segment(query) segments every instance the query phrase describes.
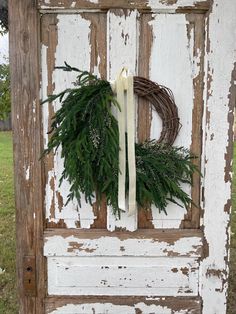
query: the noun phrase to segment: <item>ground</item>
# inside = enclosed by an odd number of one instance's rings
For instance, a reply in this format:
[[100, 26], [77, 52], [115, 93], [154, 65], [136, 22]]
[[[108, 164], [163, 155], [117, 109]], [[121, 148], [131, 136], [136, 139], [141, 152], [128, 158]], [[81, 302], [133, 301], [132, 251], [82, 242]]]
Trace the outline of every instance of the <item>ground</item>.
[[[13, 183], [13, 172], [12, 149], [12, 137], [10, 132], [0, 132], [0, 253], [0, 314], [16, 314], [17, 312], [16, 290], [15, 259], [15, 225]], [[229, 286], [228, 309], [227, 314], [236, 314], [236, 175], [233, 181], [233, 205], [231, 225], [231, 254], [230, 271]], [[234, 160], [236, 161], [236, 145], [235, 143]], [[236, 162], [234, 164], [234, 171], [236, 174]]]
[[13, 314], [17, 313], [16, 288], [15, 261], [15, 210], [14, 205], [13, 182], [12, 138], [11, 133], [9, 132], [0, 132], [0, 313], [9, 314]]

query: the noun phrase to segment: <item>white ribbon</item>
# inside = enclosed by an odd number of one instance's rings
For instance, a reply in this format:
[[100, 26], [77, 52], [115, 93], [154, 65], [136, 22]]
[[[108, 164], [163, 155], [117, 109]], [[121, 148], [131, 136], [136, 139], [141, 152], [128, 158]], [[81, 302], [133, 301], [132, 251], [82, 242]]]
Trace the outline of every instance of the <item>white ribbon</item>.
[[126, 210], [126, 194], [125, 190], [126, 172], [126, 137], [125, 139], [126, 125], [127, 127], [127, 141], [128, 159], [129, 181], [128, 209], [129, 216], [135, 213], [136, 207], [136, 174], [135, 151], [135, 108], [134, 97], [133, 80], [133, 76], [129, 75], [129, 72], [127, 68], [123, 68], [116, 80], [112, 85], [113, 90], [117, 95], [117, 100], [120, 106], [120, 110], [118, 110], [119, 141], [119, 145], [120, 149], [119, 154], [119, 170], [120, 170], [118, 178], [118, 205], [121, 210]]

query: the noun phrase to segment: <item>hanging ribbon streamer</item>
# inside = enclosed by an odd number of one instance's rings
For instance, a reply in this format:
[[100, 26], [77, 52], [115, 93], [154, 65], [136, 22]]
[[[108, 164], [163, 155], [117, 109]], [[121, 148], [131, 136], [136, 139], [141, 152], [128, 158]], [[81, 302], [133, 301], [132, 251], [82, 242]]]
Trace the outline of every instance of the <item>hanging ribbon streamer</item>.
[[119, 145], [120, 149], [119, 154], [119, 171], [120, 169], [118, 180], [118, 205], [121, 210], [126, 210], [126, 193], [125, 189], [126, 181], [126, 127], [127, 129], [127, 144], [128, 160], [129, 182], [128, 209], [129, 216], [135, 213], [136, 207], [136, 174], [135, 151], [135, 105], [134, 100], [133, 77], [129, 73], [127, 68], [123, 68], [116, 80], [112, 85], [113, 91], [115, 91], [117, 95], [117, 100], [120, 106], [120, 111], [118, 111], [119, 140]]

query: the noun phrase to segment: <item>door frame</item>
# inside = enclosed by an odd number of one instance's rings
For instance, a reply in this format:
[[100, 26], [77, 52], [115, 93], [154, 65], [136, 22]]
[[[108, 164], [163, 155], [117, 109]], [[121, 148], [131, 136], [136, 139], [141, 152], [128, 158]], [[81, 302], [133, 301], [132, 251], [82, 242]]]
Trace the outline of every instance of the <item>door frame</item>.
[[[204, 92], [205, 96], [204, 112], [205, 130], [204, 136], [205, 140], [203, 155], [204, 160], [203, 196], [202, 229], [204, 233], [204, 252], [201, 264], [200, 293], [203, 305], [202, 313], [225, 313], [226, 305], [229, 251], [229, 228], [231, 204], [232, 161], [233, 147], [233, 124], [236, 93], [235, 85], [236, 75], [236, 43], [234, 39], [234, 33], [236, 29], [236, 21], [233, 16], [236, 9], [236, 3], [231, 0], [220, 0], [198, 1], [188, 0], [189, 6], [181, 6], [182, 0], [177, 0], [175, 4], [171, 6], [171, 1], [158, 0], [156, 4], [155, 10], [175, 10], [182, 13], [189, 11], [194, 5], [196, 10], [206, 10], [206, 5], [210, 8], [206, 17], [206, 28], [207, 42], [205, 54], [205, 72], [206, 76]], [[42, 164], [39, 158], [42, 151], [40, 91], [40, 10], [54, 11], [58, 9], [57, 2], [29, 0], [19, 1], [9, 0], [11, 85], [13, 132], [15, 184], [17, 240], [17, 272], [20, 313], [44, 313], [44, 301], [46, 294], [46, 273], [43, 252], [44, 217]], [[78, 0], [74, 9], [70, 8], [70, 1], [58, 1], [59, 10], [95, 9], [94, 2]], [[137, 0], [132, 2], [120, 0], [121, 6], [129, 8], [133, 5], [146, 12], [151, 10], [146, 1]], [[100, 0], [97, 5], [97, 9], [107, 8], [113, 5], [111, 0]], [[217, 234], [221, 234], [221, 242], [218, 238]], [[218, 252], [217, 256], [212, 252]], [[229, 32], [229, 25], [232, 31]]]

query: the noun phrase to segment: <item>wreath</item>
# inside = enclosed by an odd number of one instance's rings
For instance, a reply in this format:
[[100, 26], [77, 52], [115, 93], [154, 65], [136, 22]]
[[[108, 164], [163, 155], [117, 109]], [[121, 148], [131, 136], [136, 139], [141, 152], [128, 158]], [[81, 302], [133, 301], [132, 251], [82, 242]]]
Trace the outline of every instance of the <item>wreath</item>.
[[[65, 71], [74, 71], [78, 72], [73, 88], [67, 89], [56, 95], [51, 95], [41, 103], [50, 102], [59, 99], [61, 106], [52, 119], [49, 142], [47, 147], [44, 151], [43, 155], [56, 151], [61, 145], [61, 155], [64, 159], [64, 170], [60, 179], [60, 183], [66, 179], [70, 184], [70, 190], [66, 204], [75, 197], [78, 201], [79, 207], [82, 193], [86, 201], [92, 205], [95, 193], [98, 206], [104, 193], [107, 203], [112, 207], [114, 214], [120, 216], [120, 209], [118, 205], [119, 143], [119, 133], [117, 120], [113, 113], [112, 107], [119, 109], [119, 105], [108, 81], [101, 79], [86, 71], [81, 71], [65, 63], [64, 67], [56, 67]], [[165, 213], [168, 202], [172, 202], [188, 209], [191, 202], [190, 196], [182, 189], [181, 184], [186, 183], [192, 185], [192, 174], [199, 169], [191, 162], [194, 157], [187, 148], [172, 146], [180, 127], [177, 109], [172, 92], [167, 88], [144, 78], [135, 76], [134, 81], [134, 93], [148, 100], [162, 119], [162, 130], [159, 140], [147, 140], [142, 143], [135, 143], [136, 175], [136, 201], [139, 208], [149, 209], [152, 204]], [[126, 191], [129, 191], [129, 180], [127, 172], [126, 177]]]

